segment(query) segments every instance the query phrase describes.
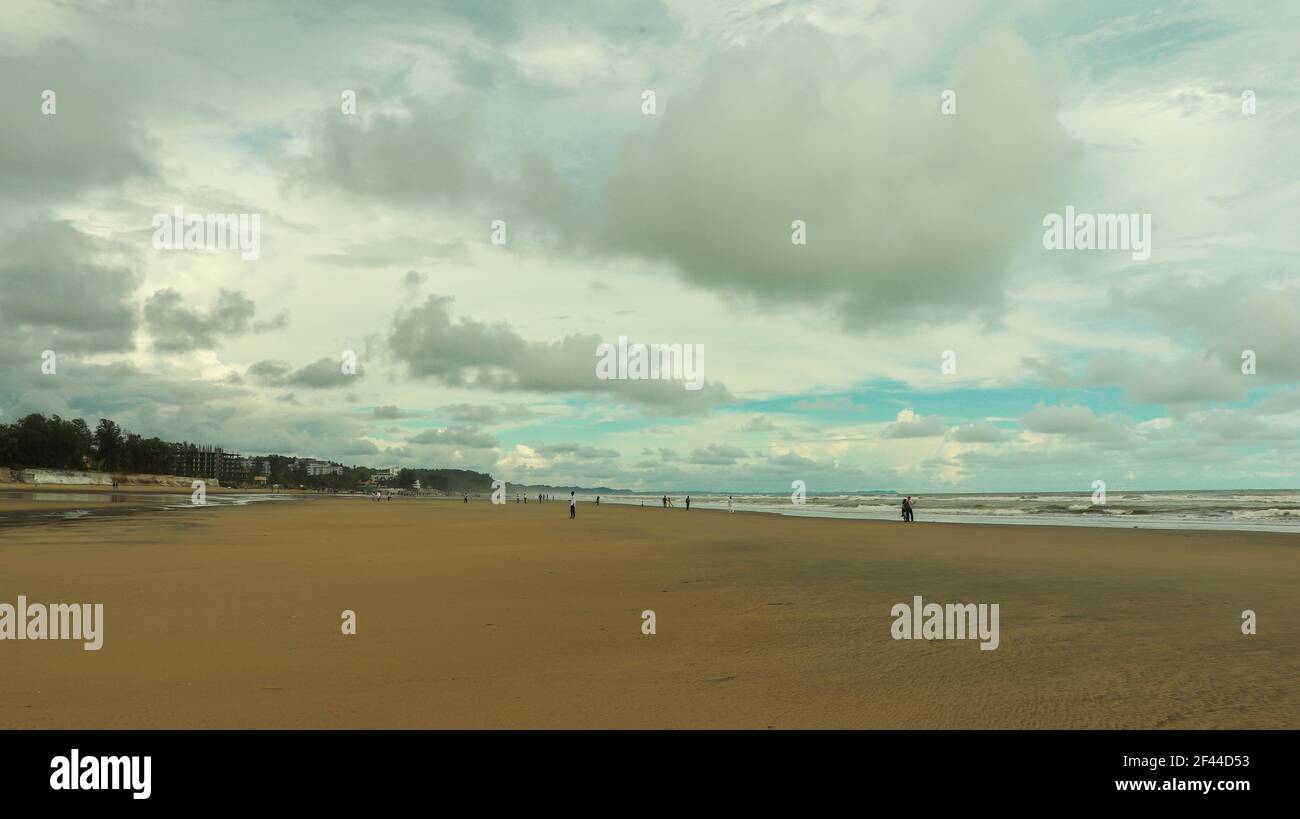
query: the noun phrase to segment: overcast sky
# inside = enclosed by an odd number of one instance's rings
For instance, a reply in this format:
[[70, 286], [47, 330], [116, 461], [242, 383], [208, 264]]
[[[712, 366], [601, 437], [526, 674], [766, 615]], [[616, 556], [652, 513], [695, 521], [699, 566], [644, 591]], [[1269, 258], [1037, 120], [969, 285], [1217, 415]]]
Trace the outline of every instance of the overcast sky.
[[[1296, 487], [1300, 470], [1300, 4], [972, 2], [672, 2], [126, 4], [8, 1], [0, 35], [0, 413], [115, 419], [132, 431], [254, 454], [278, 452], [366, 465], [475, 468], [513, 482], [749, 491], [892, 489], [910, 492], [1122, 488]], [[596, 378], [597, 346], [623, 336], [631, 342], [704, 345], [704, 384]], [[1150, 214], [1152, 251], [1045, 249], [1043, 219], [1070, 206], [1081, 213]], [[154, 218], [183, 211], [260, 215], [260, 252], [156, 249]], [[795, 219], [806, 224], [806, 244], [791, 241]]]

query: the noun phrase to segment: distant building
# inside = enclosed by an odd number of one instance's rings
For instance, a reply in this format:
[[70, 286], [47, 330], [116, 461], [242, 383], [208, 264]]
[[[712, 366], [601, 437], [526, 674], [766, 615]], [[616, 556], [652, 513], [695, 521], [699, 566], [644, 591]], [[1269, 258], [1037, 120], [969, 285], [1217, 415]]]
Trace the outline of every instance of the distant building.
[[342, 475], [344, 467], [340, 464], [314, 459], [304, 459], [299, 462], [305, 469], [308, 476], [313, 477], [331, 475]]
[[182, 476], [219, 479], [222, 475], [224, 456], [223, 450], [219, 447], [201, 446], [185, 443], [175, 444], [176, 456], [174, 474]]
[[372, 473], [372, 479], [378, 483], [386, 483], [395, 481], [399, 478], [400, 469], [396, 468], [390, 468], [382, 470], [377, 470]]
[[269, 477], [271, 465], [268, 458], [260, 457], [243, 456], [237, 453], [223, 452], [221, 456], [221, 467], [219, 477], [223, 480], [235, 482], [248, 482], [256, 476]]
[[247, 480], [251, 477], [251, 470], [247, 468], [247, 459], [236, 453], [222, 452], [219, 478], [224, 481], [236, 482]]

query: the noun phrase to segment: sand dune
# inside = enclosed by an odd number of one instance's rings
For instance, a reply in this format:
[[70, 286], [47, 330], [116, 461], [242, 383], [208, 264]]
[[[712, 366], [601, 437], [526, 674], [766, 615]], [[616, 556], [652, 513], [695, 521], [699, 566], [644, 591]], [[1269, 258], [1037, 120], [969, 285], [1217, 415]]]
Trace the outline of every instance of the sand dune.
[[[89, 652], [73, 641], [0, 641], [0, 725], [7, 727], [975, 727], [1300, 727], [1300, 543], [1291, 535], [884, 523], [583, 504], [572, 522], [565, 503], [493, 506], [486, 502], [306, 498], [237, 508], [158, 512], [0, 530], [0, 600], [104, 603], [104, 648]], [[890, 607], [918, 595], [932, 601], [1000, 604], [998, 650], [981, 651], [976, 641], [893, 640]], [[1259, 634], [1241, 634], [1242, 610], [1257, 612]], [[356, 611], [358, 634], [342, 635], [340, 614]], [[641, 613], [655, 611], [657, 634], [643, 635]]]

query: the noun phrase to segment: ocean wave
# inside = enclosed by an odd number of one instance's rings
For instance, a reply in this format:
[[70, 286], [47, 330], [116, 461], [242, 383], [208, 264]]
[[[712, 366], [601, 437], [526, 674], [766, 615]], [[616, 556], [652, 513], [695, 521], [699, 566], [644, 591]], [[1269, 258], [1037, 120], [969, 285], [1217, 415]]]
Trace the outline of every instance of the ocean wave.
[[[1161, 528], [1231, 528], [1300, 531], [1300, 491], [1235, 491], [1111, 492], [1107, 504], [1094, 504], [1091, 492], [980, 493], [915, 496], [917, 521], [1017, 523], [1093, 526], [1139, 526]], [[735, 510], [789, 515], [897, 521], [904, 495], [838, 493], [808, 496], [804, 505], [794, 505], [788, 495], [780, 493], [730, 495]], [[701, 508], [728, 509], [728, 495], [692, 494], [692, 505]], [[660, 495], [610, 496], [612, 502], [658, 504]], [[672, 495], [678, 507], [683, 506], [683, 492]]]
[[1267, 519], [1290, 518], [1300, 519], [1300, 509], [1291, 507], [1289, 508], [1249, 509], [1231, 511], [1232, 519]]

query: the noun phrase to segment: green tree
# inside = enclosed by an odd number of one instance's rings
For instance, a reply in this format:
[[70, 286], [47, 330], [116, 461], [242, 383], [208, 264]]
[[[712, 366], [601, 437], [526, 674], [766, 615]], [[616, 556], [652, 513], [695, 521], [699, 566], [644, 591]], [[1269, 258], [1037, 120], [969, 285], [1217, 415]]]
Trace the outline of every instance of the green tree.
[[119, 425], [109, 419], [100, 418], [94, 434], [95, 440], [95, 453], [100, 469], [107, 471], [118, 471], [122, 469], [125, 443], [122, 430]]

